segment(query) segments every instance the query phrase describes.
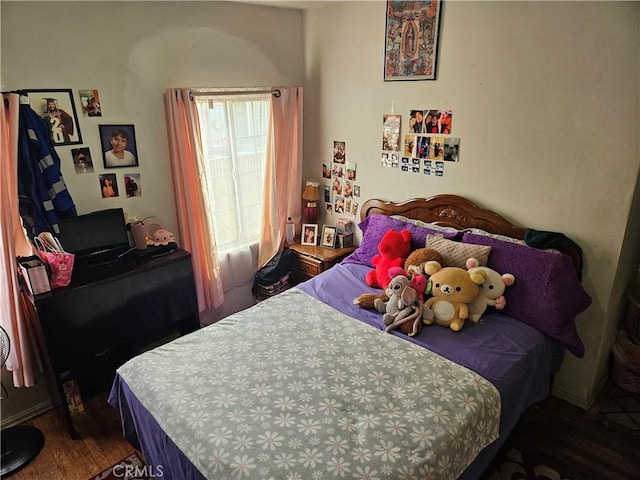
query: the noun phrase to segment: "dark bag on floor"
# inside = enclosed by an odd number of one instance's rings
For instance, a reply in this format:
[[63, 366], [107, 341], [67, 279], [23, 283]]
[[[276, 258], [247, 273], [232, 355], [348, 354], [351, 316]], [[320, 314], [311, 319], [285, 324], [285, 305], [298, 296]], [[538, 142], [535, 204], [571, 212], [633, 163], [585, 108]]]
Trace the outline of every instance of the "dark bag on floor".
[[258, 270], [254, 280], [252, 291], [255, 295], [257, 292], [257, 288], [259, 285], [266, 286], [271, 285], [280, 280], [291, 271], [291, 265], [293, 257], [292, 251], [288, 249], [284, 249], [284, 250], [275, 255], [265, 266]]

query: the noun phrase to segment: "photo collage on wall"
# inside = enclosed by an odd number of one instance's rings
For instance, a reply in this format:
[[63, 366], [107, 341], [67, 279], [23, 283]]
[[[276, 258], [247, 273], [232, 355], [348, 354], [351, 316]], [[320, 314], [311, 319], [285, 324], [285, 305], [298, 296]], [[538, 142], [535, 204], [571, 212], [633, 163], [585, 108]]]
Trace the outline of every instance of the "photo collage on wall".
[[400, 135], [401, 115], [383, 114], [383, 122], [381, 166], [391, 168], [399, 168], [404, 172], [440, 177], [444, 176], [445, 162], [457, 162], [459, 158], [460, 139], [451, 137], [452, 121], [453, 114], [451, 110], [426, 109], [428, 110], [411, 110], [409, 114], [409, 121], [407, 131], [400, 146]]
[[[45, 90], [26, 90], [26, 98], [31, 108], [47, 121], [53, 145], [58, 146], [83, 144], [78, 115], [72, 89], [47, 89]], [[102, 155], [102, 169], [139, 167], [134, 125], [101, 125], [97, 125]], [[116, 174], [105, 171], [97, 175], [96, 193], [103, 198], [117, 197], [124, 195], [129, 198], [142, 196], [142, 186], [140, 173], [127, 171], [119, 179]], [[79, 146], [70, 150], [71, 157], [76, 175], [92, 174], [82, 178], [92, 181], [96, 181], [96, 159], [88, 146]], [[102, 117], [102, 107], [98, 89], [82, 89], [77, 92], [80, 100], [80, 109], [85, 123]]]
[[360, 186], [355, 183], [357, 180], [357, 163], [347, 159], [346, 144], [344, 141], [333, 141], [333, 152], [331, 161], [323, 162], [323, 175], [324, 200], [328, 213], [334, 212], [338, 214], [355, 216], [358, 210], [360, 193]]

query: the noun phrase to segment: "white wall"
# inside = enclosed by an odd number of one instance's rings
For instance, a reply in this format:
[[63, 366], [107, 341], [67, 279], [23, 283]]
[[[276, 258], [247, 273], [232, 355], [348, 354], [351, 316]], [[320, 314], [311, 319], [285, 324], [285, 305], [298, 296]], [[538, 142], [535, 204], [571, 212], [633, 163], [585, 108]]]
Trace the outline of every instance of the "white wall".
[[[96, 173], [75, 175], [70, 150], [78, 145], [56, 148], [62, 160], [63, 175], [80, 213], [120, 206], [130, 215], [161, 217], [168, 229], [177, 234], [177, 226], [162, 97], [164, 90], [171, 87], [244, 87], [302, 85], [304, 80], [302, 12], [295, 10], [222, 2], [16, 2], [2, 1], [0, 5], [1, 21], [1, 90], [64, 88], [72, 88], [77, 108], [79, 103], [78, 89], [99, 89], [103, 117], [84, 118], [78, 110], [83, 146], [91, 147]], [[97, 124], [123, 123], [135, 125], [140, 168], [114, 170], [122, 193], [124, 172], [141, 173], [143, 197], [102, 199], [98, 184], [98, 173], [104, 173]], [[39, 387], [11, 393], [10, 400], [3, 401], [2, 419], [47, 401], [46, 389]], [[234, 300], [230, 297], [223, 308], [229, 309]]]
[[[582, 361], [568, 354], [556, 381], [554, 394], [584, 407], [593, 400], [605, 377], [612, 335], [620, 318], [624, 289], [632, 280], [639, 253], [633, 244], [620, 256], [640, 165], [640, 91], [639, 4], [635, 2], [445, 2], [441, 22], [438, 80], [383, 82], [385, 2], [341, 2], [305, 13], [305, 57], [307, 76], [305, 87], [305, 178], [321, 178], [321, 162], [330, 160], [333, 140], [346, 141], [348, 160], [358, 162], [357, 182], [361, 187], [361, 202], [373, 197], [396, 201], [442, 193], [460, 194], [503, 214], [515, 223], [538, 229], [564, 232], [583, 246], [585, 259], [584, 286], [593, 298], [593, 305], [576, 320], [588, 353]], [[447, 164], [444, 178], [408, 174], [379, 166], [382, 115], [393, 111], [403, 115], [403, 135], [410, 109], [453, 109], [452, 136], [461, 138], [459, 164]], [[637, 238], [637, 220], [629, 236]], [[324, 220], [335, 222], [336, 214]]]
[[[300, 85], [303, 81], [302, 14], [298, 11], [222, 2], [3, 2], [1, 6], [2, 18], [2, 89], [72, 88], [78, 109], [78, 89], [99, 89], [103, 113], [103, 117], [85, 118], [78, 112], [84, 146], [90, 147], [96, 168], [96, 175], [76, 175], [72, 166], [70, 150], [78, 145], [56, 148], [62, 160], [64, 177], [81, 213], [112, 207], [123, 207], [127, 213], [141, 217], [153, 215], [163, 219], [171, 231], [177, 232], [162, 96], [166, 87], [204, 87]], [[101, 199], [97, 174], [103, 172], [97, 124], [131, 123], [135, 125], [140, 168], [114, 170], [122, 190], [124, 170], [141, 173], [144, 197]]]

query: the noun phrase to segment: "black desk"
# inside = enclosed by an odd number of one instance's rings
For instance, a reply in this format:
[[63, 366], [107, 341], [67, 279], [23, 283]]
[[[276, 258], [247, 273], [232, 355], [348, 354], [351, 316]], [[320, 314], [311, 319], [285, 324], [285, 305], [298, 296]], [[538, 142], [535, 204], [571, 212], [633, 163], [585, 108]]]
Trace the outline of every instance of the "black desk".
[[72, 438], [78, 438], [65, 398], [63, 383], [70, 378], [75, 378], [82, 394], [91, 393], [109, 387], [115, 376], [115, 369], [151, 343], [160, 341], [173, 333], [182, 335], [200, 328], [190, 252], [180, 249], [154, 258], [141, 258], [131, 255], [116, 263], [81, 272], [75, 271], [70, 286], [35, 296], [35, 301], [52, 371], [63, 406], [63, 413]]

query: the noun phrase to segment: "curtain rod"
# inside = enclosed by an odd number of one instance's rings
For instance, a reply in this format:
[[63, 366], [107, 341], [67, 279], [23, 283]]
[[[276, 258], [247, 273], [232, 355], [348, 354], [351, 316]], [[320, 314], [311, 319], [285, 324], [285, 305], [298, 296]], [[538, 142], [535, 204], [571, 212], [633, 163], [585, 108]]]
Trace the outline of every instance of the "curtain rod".
[[192, 92], [190, 93], [191, 97], [204, 96], [219, 96], [236, 95], [240, 95], [247, 94], [245, 95], [257, 94], [261, 94], [270, 93], [277, 98], [281, 96], [281, 92], [278, 88], [270, 91], [266, 90], [230, 91], [222, 91], [218, 92], [214, 91], [204, 91]]

